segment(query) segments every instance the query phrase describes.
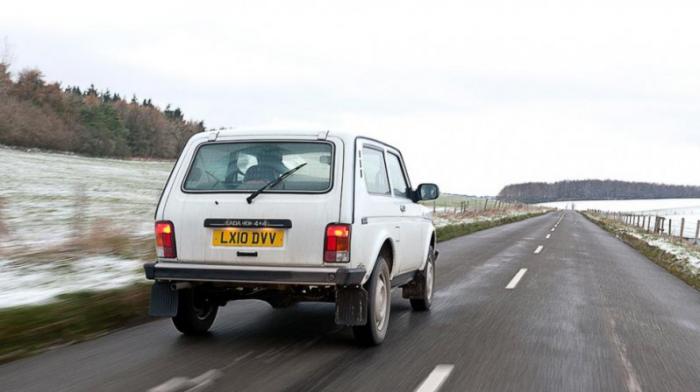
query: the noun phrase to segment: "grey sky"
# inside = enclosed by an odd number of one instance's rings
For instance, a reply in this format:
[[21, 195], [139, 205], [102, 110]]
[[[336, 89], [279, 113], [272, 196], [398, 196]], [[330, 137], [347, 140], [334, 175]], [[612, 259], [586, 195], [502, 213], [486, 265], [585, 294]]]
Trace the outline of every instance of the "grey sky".
[[520, 181], [600, 178], [700, 184], [700, 3], [689, 1], [508, 1], [402, 2], [257, 1], [225, 2], [161, 2], [123, 1], [106, 6], [94, 1], [29, 2], [4, 4], [0, 17], [0, 36], [6, 36], [14, 50], [14, 70], [36, 66], [50, 79], [81, 86], [92, 84], [123, 94], [150, 98], [161, 107], [170, 102], [181, 107], [190, 118], [204, 120], [209, 127], [299, 128], [356, 130], [398, 145], [406, 154], [413, 182], [435, 181], [446, 191], [474, 194], [495, 194], [504, 184]]

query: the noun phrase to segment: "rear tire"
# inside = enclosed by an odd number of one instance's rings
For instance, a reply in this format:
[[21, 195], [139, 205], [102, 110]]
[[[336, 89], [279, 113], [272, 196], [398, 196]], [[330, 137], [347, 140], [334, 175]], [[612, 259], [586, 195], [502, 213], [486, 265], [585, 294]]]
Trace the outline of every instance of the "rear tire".
[[178, 306], [177, 315], [172, 318], [174, 324], [177, 330], [186, 335], [203, 335], [207, 333], [214, 321], [218, 311], [218, 306], [205, 295], [192, 289], [183, 289], [178, 291]]
[[418, 284], [423, 288], [422, 293], [420, 298], [411, 298], [410, 303], [413, 309], [417, 311], [427, 311], [431, 308], [434, 286], [435, 269], [434, 254], [434, 248], [432, 245], [429, 249], [429, 253], [427, 258], [426, 265], [422, 271], [420, 271], [416, 279], [419, 280]]
[[387, 262], [381, 254], [377, 259], [375, 267], [371, 276], [365, 287], [368, 291], [367, 322], [365, 325], [357, 326], [353, 327], [353, 333], [355, 338], [361, 345], [372, 346], [381, 344], [384, 340], [388, 328], [391, 305], [391, 286], [390, 273]]

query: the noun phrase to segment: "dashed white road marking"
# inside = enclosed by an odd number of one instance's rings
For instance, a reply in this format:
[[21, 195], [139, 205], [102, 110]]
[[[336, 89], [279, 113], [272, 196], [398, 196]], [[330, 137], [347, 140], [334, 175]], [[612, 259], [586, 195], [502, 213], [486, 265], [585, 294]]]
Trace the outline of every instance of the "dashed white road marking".
[[539, 254], [543, 249], [544, 248], [543, 245], [539, 245], [534, 252], [534, 254]]
[[220, 370], [212, 369], [196, 377], [189, 379], [185, 377], [175, 377], [159, 385], [148, 390], [148, 392], [163, 392], [196, 391], [200, 391], [212, 385], [217, 379], [221, 377], [222, 373]]
[[452, 371], [455, 365], [447, 364], [441, 364], [436, 366], [433, 370], [428, 376], [414, 392], [434, 392], [438, 391], [447, 379]]
[[556, 223], [555, 226], [558, 226], [559, 222], [560, 224], [562, 220], [563, 220], [564, 216], [564, 214], [562, 214]]
[[551, 230], [553, 233], [556, 229], [557, 228], [552, 228]]
[[514, 289], [527, 271], [527, 269], [525, 268], [521, 268], [516, 274], [508, 284], [505, 288], [508, 289]]
[[551, 236], [551, 234], [547, 234], [546, 237], [546, 239], [549, 239]]

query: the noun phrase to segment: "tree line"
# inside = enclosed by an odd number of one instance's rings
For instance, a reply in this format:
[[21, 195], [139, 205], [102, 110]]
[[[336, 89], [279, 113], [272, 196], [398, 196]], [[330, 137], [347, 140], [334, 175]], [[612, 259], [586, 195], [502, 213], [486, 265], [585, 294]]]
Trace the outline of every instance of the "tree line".
[[13, 77], [8, 62], [0, 62], [0, 144], [15, 146], [67, 151], [93, 156], [161, 158], [176, 158], [187, 140], [194, 134], [205, 130], [204, 122], [186, 120], [181, 110], [168, 106], [161, 110], [148, 99], [140, 101], [134, 96], [128, 100], [108, 90], [100, 91], [93, 86], [83, 90], [75, 86], [62, 87], [59, 82], [47, 83], [38, 69], [23, 70]]
[[576, 180], [572, 181], [561, 181], [552, 183], [534, 182], [506, 185], [498, 195], [498, 199], [509, 201], [518, 201], [526, 203], [538, 203], [556, 201], [581, 200], [614, 200], [672, 198], [700, 198], [700, 186], [671, 185], [654, 183], [618, 181], [614, 180]]

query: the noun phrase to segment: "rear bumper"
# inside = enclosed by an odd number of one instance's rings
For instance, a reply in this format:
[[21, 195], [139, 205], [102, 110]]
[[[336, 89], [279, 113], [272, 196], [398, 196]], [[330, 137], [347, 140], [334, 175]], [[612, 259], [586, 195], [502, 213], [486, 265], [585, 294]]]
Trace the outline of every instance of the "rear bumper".
[[201, 281], [243, 283], [276, 284], [329, 285], [349, 286], [361, 284], [367, 271], [363, 268], [327, 267], [312, 268], [308, 267], [281, 268], [277, 267], [259, 267], [216, 265], [208, 265], [189, 263], [165, 262], [144, 264], [144, 268], [147, 279], [159, 281]]

